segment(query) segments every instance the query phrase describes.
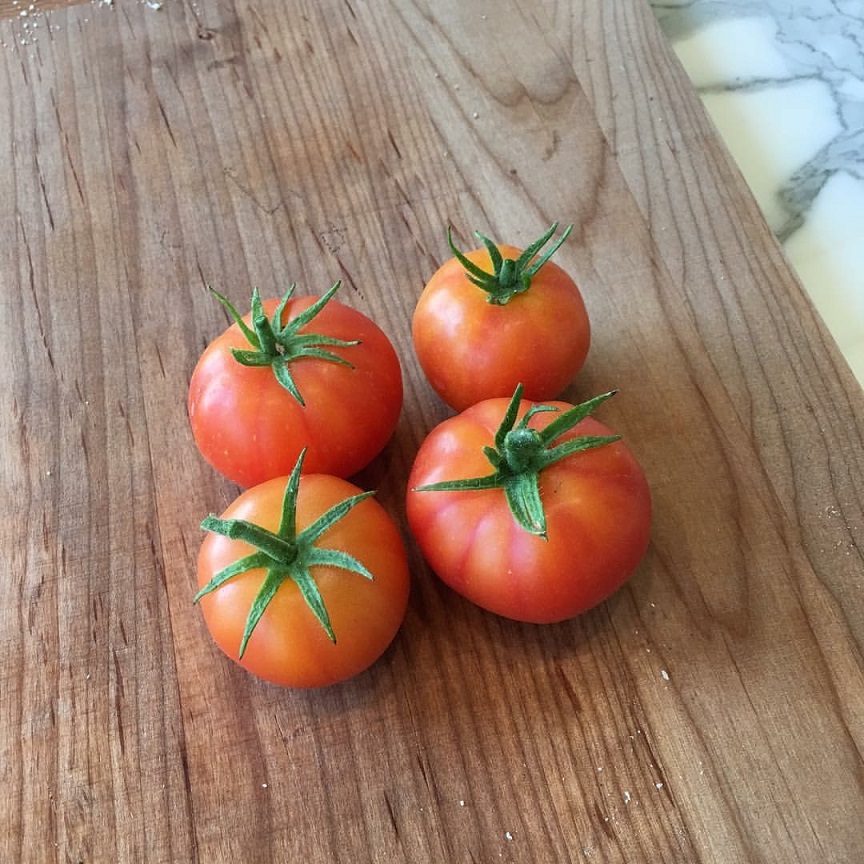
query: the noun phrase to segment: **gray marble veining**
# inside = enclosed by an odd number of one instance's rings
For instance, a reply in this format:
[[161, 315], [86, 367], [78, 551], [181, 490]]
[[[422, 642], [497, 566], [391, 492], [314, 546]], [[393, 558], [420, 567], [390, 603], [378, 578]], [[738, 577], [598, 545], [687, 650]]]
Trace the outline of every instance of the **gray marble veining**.
[[650, 0], [654, 12], [714, 120], [806, 288], [860, 380], [864, 383], [864, 0]]
[[[817, 153], [790, 176], [778, 195], [788, 215], [785, 224], [776, 228], [781, 241], [787, 239], [803, 222], [814, 200], [830, 177], [837, 171], [846, 171], [864, 181], [864, 0], [690, 0], [682, 3], [651, 3], [662, 27], [673, 42], [692, 36], [695, 31], [721, 20], [770, 17], [776, 24], [776, 47], [788, 65], [788, 74], [772, 77], [744, 77], [699, 88], [703, 93], [712, 90], [753, 90], [807, 79], [822, 82], [831, 93], [841, 131]], [[734, 52], [737, 46], [731, 45], [727, 48]]]

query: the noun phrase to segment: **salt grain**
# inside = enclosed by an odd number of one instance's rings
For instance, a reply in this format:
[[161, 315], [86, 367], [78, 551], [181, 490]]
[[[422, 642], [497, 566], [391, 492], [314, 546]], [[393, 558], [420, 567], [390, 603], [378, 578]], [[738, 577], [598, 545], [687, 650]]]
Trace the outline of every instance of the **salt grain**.
[[670, 676], [668, 672], [664, 669], [665, 670], [661, 670], [661, 676], [664, 680], [668, 681], [670, 680]]

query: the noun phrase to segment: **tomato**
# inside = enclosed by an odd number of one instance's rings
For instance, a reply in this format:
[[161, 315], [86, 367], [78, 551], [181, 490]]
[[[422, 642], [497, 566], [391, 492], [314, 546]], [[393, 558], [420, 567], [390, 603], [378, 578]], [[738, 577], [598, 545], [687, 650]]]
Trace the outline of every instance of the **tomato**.
[[400, 364], [392, 343], [377, 325], [361, 313], [331, 298], [339, 283], [321, 298], [291, 296], [294, 287], [282, 300], [259, 300], [256, 290], [250, 313], [242, 318], [226, 300], [218, 295], [236, 321], [205, 349], [193, 373], [188, 396], [188, 411], [196, 445], [206, 460], [226, 477], [245, 488], [290, 473], [303, 447], [308, 448], [305, 470], [348, 477], [363, 468], [381, 451], [393, 433], [401, 410], [403, 391]]
[[588, 610], [610, 596], [633, 574], [648, 547], [652, 503], [646, 476], [631, 451], [601, 423], [588, 415], [609, 393], [576, 407], [559, 401], [541, 405], [523, 399], [519, 387], [512, 399], [487, 399], [433, 428], [418, 450], [408, 483], [407, 508], [408, 523], [426, 560], [444, 582], [476, 604], [492, 612], [520, 621], [543, 623], [565, 620]]
[[290, 477], [275, 478], [243, 492], [219, 519], [210, 516], [201, 525], [210, 531], [202, 543], [198, 559], [198, 600], [207, 626], [220, 649], [250, 672], [266, 680], [286, 687], [318, 687], [345, 680], [365, 670], [380, 657], [397, 633], [405, 613], [410, 588], [405, 549], [395, 523], [381, 505], [346, 480], [323, 474], [300, 474], [302, 455]]
[[478, 233], [485, 247], [463, 254], [458, 251], [447, 234], [454, 256], [436, 271], [424, 288], [413, 314], [412, 333], [416, 356], [430, 384], [447, 404], [459, 411], [486, 398], [511, 396], [517, 384], [523, 383], [526, 399], [545, 400], [557, 397], [583, 366], [590, 346], [590, 325], [583, 298], [574, 280], [559, 265], [547, 260], [569, 233], [569, 227], [550, 249], [538, 259], [537, 254], [557, 227], [557, 222], [546, 234], [524, 252], [509, 245], [499, 247]]

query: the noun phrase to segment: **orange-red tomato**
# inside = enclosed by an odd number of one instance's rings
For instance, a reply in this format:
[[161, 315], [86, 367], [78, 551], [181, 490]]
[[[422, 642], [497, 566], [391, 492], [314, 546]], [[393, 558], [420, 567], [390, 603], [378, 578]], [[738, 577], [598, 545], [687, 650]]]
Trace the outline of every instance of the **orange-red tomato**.
[[[409, 574], [404, 546], [394, 521], [377, 501], [367, 497], [329, 528], [315, 543], [318, 548], [339, 550], [352, 556], [367, 569], [374, 579], [334, 566], [312, 566], [310, 570], [330, 619], [336, 642], [332, 641], [292, 579], [287, 579], [281, 584], [249, 637], [242, 659], [238, 656], [249, 612], [266, 574], [265, 568], [255, 568], [230, 578], [199, 600], [208, 629], [222, 651], [253, 674], [279, 685], [305, 688], [322, 686], [345, 680], [365, 670], [381, 656], [398, 631], [405, 614], [409, 592]], [[296, 527], [299, 534], [330, 508], [361, 491], [345, 480], [327, 475], [311, 474], [300, 477], [296, 511]], [[222, 519], [242, 519], [275, 533], [279, 527], [286, 481], [278, 477], [245, 491], [224, 512]], [[198, 559], [198, 586], [202, 589], [219, 571], [255, 551], [248, 543], [209, 532], [202, 543]]]
[[[233, 323], [205, 349], [193, 373], [188, 396], [188, 410], [194, 438], [203, 457], [222, 474], [245, 488], [290, 473], [303, 447], [308, 448], [304, 470], [348, 477], [362, 469], [381, 451], [393, 433], [401, 410], [403, 395], [401, 369], [395, 350], [385, 333], [368, 317], [348, 306], [331, 299], [310, 323], [301, 330], [360, 344], [346, 346], [327, 346], [327, 350], [347, 362], [341, 363], [306, 355], [290, 363], [290, 370], [306, 406], [300, 404], [277, 380], [270, 366], [244, 366], [233, 357], [231, 349], [248, 350], [251, 346], [238, 325]], [[319, 298], [298, 297], [288, 300], [281, 322], [292, 321]], [[274, 316], [279, 300], [263, 300], [263, 308], [268, 318]], [[250, 325], [249, 313], [242, 319]]]
[[[632, 575], [648, 547], [652, 504], [647, 480], [635, 457], [621, 440], [572, 454], [539, 472], [539, 496], [545, 510], [547, 537], [531, 533], [516, 522], [502, 488], [456, 491], [418, 491], [418, 487], [456, 479], [482, 477], [493, 471], [483, 448], [492, 446], [508, 405], [507, 398], [482, 401], [434, 428], [418, 451], [408, 484], [407, 514], [410, 527], [428, 564], [446, 584], [483, 608], [509, 618], [534, 623], [556, 622], [578, 615], [606, 599]], [[582, 436], [610, 436], [609, 429], [589, 416], [555, 442], [560, 443]], [[530, 429], [542, 430], [573, 405], [550, 402], [559, 411], [536, 413], [527, 424]], [[522, 418], [533, 403], [521, 400], [517, 417]]]
[[[557, 397], [583, 366], [590, 346], [590, 325], [583, 298], [574, 280], [556, 263], [548, 260], [530, 280], [530, 287], [502, 304], [490, 302], [487, 293], [471, 281], [462, 262], [452, 257], [430, 278], [419, 299], [413, 316], [412, 333], [416, 356], [432, 387], [446, 403], [458, 411], [489, 397], [509, 397], [521, 381], [526, 398], [541, 401]], [[494, 269], [487, 247], [465, 253], [465, 257], [485, 271]], [[503, 259], [518, 260], [521, 250], [511, 246], [499, 246]]]

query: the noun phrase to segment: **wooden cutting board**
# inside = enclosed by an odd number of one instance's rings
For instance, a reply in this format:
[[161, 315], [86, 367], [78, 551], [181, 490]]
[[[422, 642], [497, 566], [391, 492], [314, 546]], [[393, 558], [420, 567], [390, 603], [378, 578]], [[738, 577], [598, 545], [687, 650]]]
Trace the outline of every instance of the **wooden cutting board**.
[[[0, 30], [0, 290], [0, 488], [7, 506], [0, 533], [0, 777], [0, 847], [3, 861], [170, 862], [830, 862], [864, 862], [863, 395], [802, 291], [643, 2], [278, 0], [92, 4], [51, 11], [2, 0]], [[198, 458], [185, 415], [186, 388], [197, 355], [227, 323], [207, 284], [245, 305], [252, 286], [274, 295], [294, 280], [308, 294], [343, 279], [342, 299], [377, 320], [400, 350], [407, 392], [402, 419], [388, 450], [359, 478], [401, 522], [404, 482], [419, 441], [448, 412], [426, 385], [411, 352], [409, 319], [424, 281], [447, 256], [445, 227], [467, 246], [474, 229], [523, 245], [555, 220], [577, 226], [555, 259], [578, 277], [593, 321], [592, 354], [566, 396], [577, 400], [619, 386], [601, 418], [622, 433], [651, 478], [655, 512], [651, 549], [633, 580], [607, 603], [573, 622], [543, 627], [520, 625], [479, 611], [439, 584], [409, 540], [413, 585], [407, 620], [389, 652], [367, 674], [327, 690], [291, 692], [256, 681], [217, 652], [191, 599], [202, 516], [222, 510], [237, 492]]]

